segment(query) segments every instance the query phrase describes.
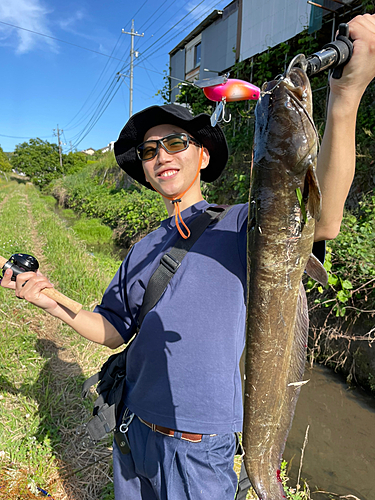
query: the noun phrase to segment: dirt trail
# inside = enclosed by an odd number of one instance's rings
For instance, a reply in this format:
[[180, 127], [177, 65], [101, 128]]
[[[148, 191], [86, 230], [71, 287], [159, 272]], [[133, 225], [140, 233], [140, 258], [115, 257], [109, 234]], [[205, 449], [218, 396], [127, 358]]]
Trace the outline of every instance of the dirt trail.
[[[76, 430], [81, 428], [79, 424], [74, 427], [74, 423], [85, 423], [90, 417], [90, 413], [77, 398], [77, 378], [82, 382], [83, 370], [75, 351], [71, 348], [67, 338], [62, 331], [61, 322], [42, 311], [32, 318], [30, 329], [35, 331], [38, 337], [38, 351], [47, 361], [43, 370], [48, 370], [50, 377], [48, 389], [52, 394], [64, 394], [63, 410], [59, 404], [57, 414], [52, 416], [59, 423], [58, 430], [60, 442], [53, 448], [61, 473], [50, 479], [55, 500], [99, 500], [100, 492], [110, 478], [110, 449], [104, 444], [86, 447], [81, 433]], [[27, 216], [30, 220], [32, 247], [32, 252], [38, 259], [41, 268], [47, 275], [53, 270], [53, 264], [45, 258], [43, 248], [46, 243], [36, 229], [36, 222], [33, 216], [30, 202], [25, 194], [25, 201]], [[78, 475], [73, 472], [86, 468], [84, 473]], [[58, 289], [58, 284], [55, 279], [54, 284]]]

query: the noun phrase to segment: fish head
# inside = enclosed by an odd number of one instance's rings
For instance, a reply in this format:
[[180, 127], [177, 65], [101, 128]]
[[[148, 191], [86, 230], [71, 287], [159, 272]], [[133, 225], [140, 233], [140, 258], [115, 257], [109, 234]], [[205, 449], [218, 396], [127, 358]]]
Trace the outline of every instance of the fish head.
[[262, 87], [260, 97], [256, 107], [255, 113], [258, 126], [256, 130], [255, 145], [255, 154], [263, 155], [271, 161], [277, 160], [282, 161], [285, 169], [297, 174], [305, 169], [305, 165], [301, 164], [301, 160], [307, 157], [310, 153], [316, 157], [317, 143], [317, 134], [312, 117], [312, 96], [310, 84], [306, 73], [299, 68], [294, 67], [287, 75], [266, 83]]
[[320, 205], [320, 191], [315, 173], [315, 169], [318, 147], [318, 134], [312, 118], [312, 93], [309, 80], [305, 72], [300, 67], [292, 67], [286, 74], [263, 85], [255, 111], [256, 123], [254, 142], [254, 164], [261, 165], [264, 169], [274, 170], [268, 174], [273, 177], [273, 183], [279, 182], [292, 191], [299, 189], [304, 195], [305, 201], [309, 199], [309, 213], [315, 218], [319, 219]]

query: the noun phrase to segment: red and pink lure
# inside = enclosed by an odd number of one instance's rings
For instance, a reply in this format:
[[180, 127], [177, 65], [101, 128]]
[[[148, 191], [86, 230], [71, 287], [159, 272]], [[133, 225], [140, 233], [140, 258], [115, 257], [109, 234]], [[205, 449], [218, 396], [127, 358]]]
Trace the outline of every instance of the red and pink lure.
[[231, 102], [245, 100], [258, 100], [260, 95], [260, 90], [257, 86], [245, 81], [237, 79], [228, 79], [226, 82], [212, 86], [203, 87], [203, 92], [207, 98], [213, 101], [219, 102], [225, 99], [226, 102]]
[[211, 118], [211, 125], [214, 126], [221, 121], [229, 122], [231, 118], [225, 119], [225, 106], [227, 102], [230, 102], [246, 100], [257, 100], [260, 96], [260, 89], [256, 86], [246, 81], [235, 79], [228, 79], [228, 74], [225, 75], [205, 80], [195, 81], [194, 85], [202, 89], [206, 97], [212, 101], [218, 102]]

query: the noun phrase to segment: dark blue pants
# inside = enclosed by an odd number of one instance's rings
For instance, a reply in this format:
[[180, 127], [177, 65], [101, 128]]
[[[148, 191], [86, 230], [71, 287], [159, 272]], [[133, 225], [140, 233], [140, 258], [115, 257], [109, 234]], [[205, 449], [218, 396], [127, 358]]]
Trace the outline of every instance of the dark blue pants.
[[127, 455], [122, 455], [114, 441], [113, 459], [115, 500], [234, 500], [237, 484], [237, 477], [233, 469], [233, 464], [235, 449], [235, 434], [228, 434], [211, 436], [204, 435], [201, 442], [196, 443], [181, 439], [180, 433], [175, 433], [174, 437], [166, 436], [152, 430], [135, 417], [128, 429], [128, 437], [131, 448], [131, 453]]

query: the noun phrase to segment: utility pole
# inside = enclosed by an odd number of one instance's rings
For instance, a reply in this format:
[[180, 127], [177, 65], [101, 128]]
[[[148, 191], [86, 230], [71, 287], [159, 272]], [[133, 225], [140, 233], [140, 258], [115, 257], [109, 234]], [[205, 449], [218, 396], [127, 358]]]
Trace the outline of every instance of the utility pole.
[[62, 151], [61, 144], [60, 135], [63, 131], [61, 128], [60, 130], [57, 124], [57, 129], [53, 129], [54, 133], [54, 135], [56, 135], [58, 139], [59, 154], [60, 162], [60, 166], [62, 170]]
[[132, 23], [131, 32], [127, 32], [123, 29], [122, 28], [122, 33], [131, 35], [131, 45], [130, 56], [131, 60], [130, 65], [130, 90], [129, 111], [129, 117], [131, 117], [133, 113], [132, 114], [133, 102], [133, 74], [134, 52], [135, 54], [134, 47], [134, 36], [144, 37], [144, 34], [138, 34], [138, 33], [134, 31], [134, 20], [133, 18]]

